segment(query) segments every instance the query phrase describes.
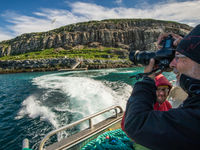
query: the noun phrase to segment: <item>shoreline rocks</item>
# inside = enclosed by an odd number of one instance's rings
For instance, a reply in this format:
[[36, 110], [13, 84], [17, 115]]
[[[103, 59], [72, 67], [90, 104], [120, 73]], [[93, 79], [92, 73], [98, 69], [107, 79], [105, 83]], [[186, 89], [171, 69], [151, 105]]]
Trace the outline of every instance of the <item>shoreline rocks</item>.
[[117, 60], [100, 60], [84, 59], [80, 61], [81, 60], [66, 58], [53, 58], [52, 59], [48, 59], [28, 60], [16, 60], [0, 61], [0, 74], [5, 73], [9, 73], [28, 72], [47, 71], [54, 71], [62, 69], [71, 69], [73, 65], [77, 63], [78, 61], [82, 62], [76, 67], [79, 68], [96, 69], [115, 68], [122, 68], [131, 67], [133, 66], [131, 62], [127, 60], [123, 59]]

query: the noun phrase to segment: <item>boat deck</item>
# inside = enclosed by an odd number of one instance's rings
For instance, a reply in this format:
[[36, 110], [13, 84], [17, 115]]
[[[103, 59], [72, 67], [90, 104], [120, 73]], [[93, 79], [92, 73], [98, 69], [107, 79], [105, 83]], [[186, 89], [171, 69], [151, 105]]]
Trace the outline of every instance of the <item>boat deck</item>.
[[[123, 111], [121, 107], [119, 106], [113, 106], [111, 107], [106, 109], [102, 111], [92, 115], [84, 118], [78, 121], [63, 127], [55, 130], [46, 135], [44, 139], [41, 141], [40, 145], [39, 150], [63, 150], [67, 149], [74, 150], [78, 150], [82, 147], [87, 143], [95, 138], [99, 135], [107, 131], [118, 129], [121, 127], [121, 123], [120, 125], [123, 115]], [[80, 124], [80, 123], [88, 121], [89, 125], [89, 127], [88, 128], [81, 131], [59, 141], [47, 146], [44, 147], [46, 148], [43, 148], [45, 143], [51, 136], [56, 134], [57, 133], [73, 127]], [[115, 110], [115, 114], [108, 118], [98, 123], [93, 125], [92, 120], [93, 118], [111, 110], [113, 109]], [[120, 111], [119, 113], [117, 110], [118, 108]]]
[[[112, 130], [120, 128], [120, 124], [123, 114], [122, 112], [120, 115], [119, 113], [117, 118], [113, 117], [107, 119], [93, 126], [93, 128], [84, 130], [73, 135], [68, 138], [64, 139], [49, 146], [44, 149], [49, 150], [54, 150], [67, 149], [71, 148], [71, 150], [77, 150], [79, 146], [78, 147], [77, 142], [80, 143], [84, 141], [85, 141], [84, 143], [88, 143], [85, 140], [88, 140], [86, 139], [90, 138], [88, 141], [93, 139], [99, 135], [100, 134], [104, 132], [106, 131], [104, 130]], [[83, 142], [81, 145], [84, 145]], [[110, 129], [109, 128], [110, 126]]]

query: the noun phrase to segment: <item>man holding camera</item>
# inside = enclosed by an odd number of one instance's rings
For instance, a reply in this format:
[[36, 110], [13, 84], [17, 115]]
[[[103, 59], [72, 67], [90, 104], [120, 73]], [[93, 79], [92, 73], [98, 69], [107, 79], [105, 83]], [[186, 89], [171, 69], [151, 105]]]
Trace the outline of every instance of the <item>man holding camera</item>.
[[[200, 25], [198, 25], [186, 36], [180, 41], [180, 36], [173, 34], [172, 35], [175, 40], [173, 41], [174, 46], [178, 46], [176, 50], [175, 56], [171, 63], [170, 62], [170, 67], [173, 68], [176, 75], [177, 80], [183, 90], [187, 92], [189, 96], [187, 98], [180, 107], [166, 111], [153, 111], [153, 105], [156, 101], [156, 95], [155, 74], [148, 75], [134, 85], [133, 91], [127, 103], [126, 109], [125, 120], [125, 131], [130, 138], [134, 139], [137, 143], [142, 145], [153, 150], [163, 150], [196, 149], [200, 147], [200, 102]], [[154, 68], [155, 60], [151, 59], [149, 65], [145, 67], [144, 72], [145, 73], [151, 72]], [[168, 36], [168, 34], [162, 36], [158, 38], [159, 43], [164, 38]]]

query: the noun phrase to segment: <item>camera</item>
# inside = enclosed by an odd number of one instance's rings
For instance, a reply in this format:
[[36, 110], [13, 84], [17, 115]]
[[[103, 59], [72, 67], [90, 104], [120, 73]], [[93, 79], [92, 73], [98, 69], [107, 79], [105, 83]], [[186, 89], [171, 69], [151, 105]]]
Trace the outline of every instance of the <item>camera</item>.
[[129, 57], [130, 60], [136, 65], [140, 64], [144, 66], [148, 65], [151, 58], [154, 58], [155, 60], [155, 65], [156, 65], [164, 71], [171, 71], [171, 70], [169, 66], [170, 62], [172, 61], [175, 56], [175, 48], [173, 47], [173, 43], [174, 39], [173, 39], [172, 35], [170, 35], [164, 39], [161, 43], [162, 47], [161, 49], [155, 52], [146, 51], [144, 52], [138, 51], [140, 50], [130, 52]]

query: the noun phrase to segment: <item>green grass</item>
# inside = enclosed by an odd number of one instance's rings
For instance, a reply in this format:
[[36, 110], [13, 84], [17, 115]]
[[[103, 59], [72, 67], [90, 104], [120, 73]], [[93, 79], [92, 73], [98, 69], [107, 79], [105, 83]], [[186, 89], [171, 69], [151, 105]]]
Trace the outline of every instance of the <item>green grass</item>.
[[41, 59], [58, 58], [75, 58], [80, 57], [84, 59], [110, 59], [115, 60], [119, 59], [119, 55], [110, 52], [110, 50], [117, 50], [120, 48], [107, 48], [109, 47], [101, 49], [93, 48], [88, 48], [77, 50], [79, 49], [69, 50], [59, 49], [50, 48], [52, 49], [47, 49], [40, 51], [26, 53], [17, 55], [0, 57], [0, 60], [19, 60], [36, 59]]

